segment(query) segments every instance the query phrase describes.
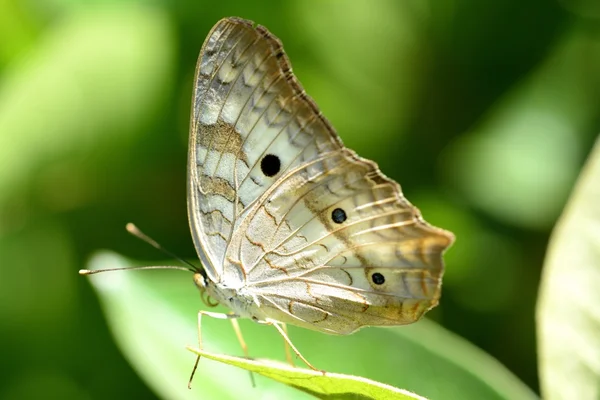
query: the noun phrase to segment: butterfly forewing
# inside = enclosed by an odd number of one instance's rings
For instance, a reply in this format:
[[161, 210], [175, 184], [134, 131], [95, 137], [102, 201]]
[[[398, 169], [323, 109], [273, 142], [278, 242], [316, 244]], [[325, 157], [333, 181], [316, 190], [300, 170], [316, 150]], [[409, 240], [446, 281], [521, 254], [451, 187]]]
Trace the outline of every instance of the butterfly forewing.
[[415, 321], [438, 302], [443, 269], [442, 254], [453, 241], [452, 234], [427, 224], [417, 209], [404, 198], [397, 183], [384, 176], [373, 162], [361, 158], [341, 144], [338, 136], [296, 79], [279, 40], [262, 27], [237, 18], [229, 18], [221, 21], [212, 29], [202, 49], [198, 63], [191, 124], [189, 170], [189, 215], [195, 242], [210, 279], [220, 288], [235, 288], [239, 297], [247, 296], [249, 306], [258, 315], [273, 321], [287, 322], [324, 332], [345, 334], [367, 325], [398, 325]]
[[341, 148], [341, 143], [330, 126], [291, 74], [289, 62], [282, 49], [281, 43], [263, 27], [254, 28], [251, 22], [229, 17], [219, 22], [208, 36], [199, 56], [192, 109], [189, 164], [189, 208], [190, 222], [196, 246], [211, 278], [217, 282], [222, 275], [225, 250], [231, 238], [231, 234], [242, 213], [280, 177], [295, 166], [305, 163], [322, 153]]

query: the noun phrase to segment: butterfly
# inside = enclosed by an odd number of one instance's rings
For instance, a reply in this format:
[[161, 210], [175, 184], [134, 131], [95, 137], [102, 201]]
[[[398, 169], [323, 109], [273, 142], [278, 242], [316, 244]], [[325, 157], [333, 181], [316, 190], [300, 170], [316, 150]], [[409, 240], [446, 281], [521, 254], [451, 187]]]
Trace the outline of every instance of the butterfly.
[[202, 47], [197, 65], [193, 95], [188, 162], [188, 216], [194, 243], [204, 268], [194, 279], [199, 289], [230, 309], [235, 316], [276, 324], [286, 323], [330, 334], [349, 334], [364, 326], [386, 326], [412, 323], [439, 302], [443, 268], [442, 253], [453, 243], [453, 234], [425, 223], [418, 210], [404, 198], [397, 183], [383, 175], [374, 162], [364, 159], [345, 147], [334, 129], [292, 73], [291, 64], [279, 40], [265, 28], [250, 21], [232, 17], [221, 20], [213, 27]]
[[231, 309], [229, 315], [200, 311], [199, 318], [203, 315], [232, 319], [245, 318], [275, 326], [298, 355], [310, 366], [289, 340], [282, 325], [290, 324], [324, 333], [346, 335], [366, 326], [392, 326], [414, 323], [439, 302], [443, 270], [442, 254], [454, 242], [453, 234], [426, 223], [420, 213], [402, 194], [398, 184], [381, 173], [377, 165], [345, 147], [334, 129], [292, 73], [291, 64], [279, 40], [264, 27], [239, 17], [221, 19], [212, 29], [203, 44], [197, 63], [191, 111], [188, 164], [188, 214], [191, 233], [202, 267], [194, 270], [194, 282], [210, 306], [219, 303]]

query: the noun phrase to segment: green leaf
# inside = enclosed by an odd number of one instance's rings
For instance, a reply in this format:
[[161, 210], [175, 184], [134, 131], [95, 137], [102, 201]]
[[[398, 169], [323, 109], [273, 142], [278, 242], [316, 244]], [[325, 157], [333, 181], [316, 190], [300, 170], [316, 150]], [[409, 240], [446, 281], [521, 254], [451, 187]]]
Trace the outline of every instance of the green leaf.
[[[201, 360], [191, 391], [187, 390], [187, 382], [195, 357], [184, 349], [185, 345], [197, 346], [197, 311], [202, 305], [198, 291], [193, 284], [191, 276], [175, 271], [131, 271], [100, 274], [89, 277], [98, 294], [116, 341], [132, 365], [156, 392], [168, 399], [207, 398], [231, 399], [274, 398], [299, 399], [311, 398], [308, 394], [258, 375], [254, 390], [246, 371], [209, 360]], [[431, 321], [423, 320], [418, 323], [398, 328], [366, 328], [349, 336], [335, 336], [289, 326], [289, 335], [294, 343], [308, 360], [319, 369], [362, 377], [405, 389], [431, 399], [534, 399], [535, 395], [495, 360], [470, 344]], [[240, 326], [252, 357], [282, 361], [284, 357], [284, 342], [275, 329], [246, 320], [240, 320]], [[242, 353], [233, 330], [227, 321], [204, 318], [202, 326], [203, 348], [213, 353], [238, 355]], [[102, 253], [91, 259], [90, 269], [125, 267], [133, 264], [113, 253]]]
[[538, 347], [542, 393], [546, 399], [596, 399], [600, 397], [600, 213], [600, 140], [590, 156], [559, 222], [554, 231], [547, 254], [537, 310], [539, 343]]
[[418, 399], [425, 400], [425, 398], [410, 392], [364, 378], [354, 376], [295, 368], [268, 360], [251, 360], [242, 358], [210, 353], [199, 349], [189, 348], [194, 353], [210, 359], [241, 368], [265, 376], [323, 399], [361, 399], [365, 400], [372, 399], [387, 400]]

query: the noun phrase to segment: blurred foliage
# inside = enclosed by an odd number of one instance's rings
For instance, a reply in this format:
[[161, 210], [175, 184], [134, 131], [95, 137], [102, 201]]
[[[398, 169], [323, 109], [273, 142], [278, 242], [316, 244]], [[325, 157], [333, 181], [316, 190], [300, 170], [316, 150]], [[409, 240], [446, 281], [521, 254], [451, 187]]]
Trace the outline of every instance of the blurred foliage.
[[[162, 255], [127, 235], [122, 227], [131, 220], [181, 257], [196, 258], [187, 225], [185, 189], [188, 118], [193, 74], [199, 49], [212, 24], [224, 16], [235, 15], [259, 22], [282, 39], [299, 79], [337, 129], [345, 143], [361, 155], [376, 160], [384, 172], [400, 182], [407, 197], [420, 208], [428, 221], [456, 232], [457, 242], [448, 254], [442, 304], [428, 316], [491, 354], [534, 390], [538, 392], [534, 309], [547, 240], [600, 127], [600, 8], [595, 0], [518, 1], [484, 2], [478, 0], [336, 1], [161, 1], [0, 0], [0, 352], [3, 356], [0, 398], [150, 398], [156, 396], [127, 363], [115, 345], [90, 284], [76, 274], [96, 249], [107, 248], [135, 259], [161, 259]], [[326, 350], [298, 328], [291, 335], [308, 358]], [[179, 292], [198, 296], [191, 282], [181, 280], [171, 288], [175, 303]], [[365, 350], [390, 352], [358, 337], [353, 344]], [[385, 381], [385, 374], [375, 366], [364, 366], [370, 378]], [[231, 335], [229, 325], [207, 325], [216, 335]], [[182, 371], [169, 384], [185, 387], [188, 372]], [[252, 354], [258, 356], [271, 343], [250, 343]], [[342, 366], [345, 352], [328, 356]], [[201, 307], [199, 299], [189, 309]]]

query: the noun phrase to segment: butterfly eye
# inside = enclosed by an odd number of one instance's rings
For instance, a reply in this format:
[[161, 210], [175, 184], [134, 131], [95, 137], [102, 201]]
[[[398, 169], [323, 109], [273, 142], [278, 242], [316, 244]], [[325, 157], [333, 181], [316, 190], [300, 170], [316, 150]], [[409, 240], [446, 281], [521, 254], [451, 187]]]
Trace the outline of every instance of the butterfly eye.
[[347, 220], [347, 216], [344, 210], [340, 208], [337, 208], [333, 210], [332, 215], [332, 220], [336, 223], [340, 224]]
[[372, 276], [372, 281], [377, 285], [382, 285], [385, 281], [385, 280], [384, 276], [380, 273], [374, 273]]
[[261, 169], [264, 175], [268, 177], [272, 177], [276, 175], [280, 171], [281, 165], [280, 159], [275, 155], [271, 154], [267, 154], [261, 161]]

